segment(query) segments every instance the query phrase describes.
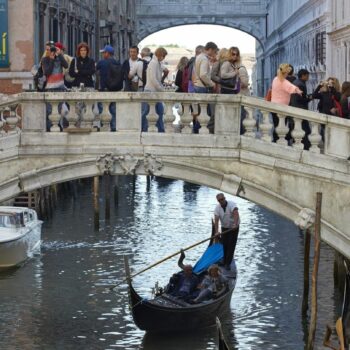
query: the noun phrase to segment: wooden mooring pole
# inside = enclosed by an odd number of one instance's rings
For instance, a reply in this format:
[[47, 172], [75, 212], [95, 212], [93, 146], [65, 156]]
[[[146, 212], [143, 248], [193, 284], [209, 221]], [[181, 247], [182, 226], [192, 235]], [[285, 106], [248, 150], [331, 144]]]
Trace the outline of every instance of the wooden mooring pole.
[[110, 187], [111, 182], [110, 180], [111, 176], [109, 174], [105, 174], [104, 178], [105, 188], [105, 220], [110, 220], [110, 197], [111, 185]]
[[308, 306], [309, 290], [309, 270], [310, 260], [309, 262], [310, 256], [310, 246], [311, 238], [310, 229], [306, 229], [305, 233], [304, 242], [304, 286], [303, 291], [302, 312], [302, 317], [305, 318], [307, 317]]
[[307, 347], [305, 348], [308, 350], [314, 350], [314, 342], [316, 330], [317, 318], [317, 283], [318, 271], [320, 255], [320, 239], [321, 219], [322, 197], [322, 193], [317, 192], [316, 203], [316, 210], [314, 230], [315, 231], [314, 238], [314, 260], [312, 276], [312, 286], [311, 309], [311, 316], [309, 330]]
[[99, 178], [98, 176], [94, 176], [93, 186], [93, 190], [94, 214], [94, 226], [95, 230], [99, 230]]

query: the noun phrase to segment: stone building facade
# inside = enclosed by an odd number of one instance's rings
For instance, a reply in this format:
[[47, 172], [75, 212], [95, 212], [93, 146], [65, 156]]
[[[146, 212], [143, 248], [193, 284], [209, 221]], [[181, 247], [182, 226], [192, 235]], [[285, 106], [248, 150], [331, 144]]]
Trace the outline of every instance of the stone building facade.
[[[260, 95], [268, 89], [280, 63], [288, 62], [294, 66], [296, 72], [303, 67], [310, 71], [309, 90], [315, 88], [319, 82], [329, 76], [337, 77], [342, 82], [350, 79], [350, 2], [338, 0], [296, 0], [290, 1], [270, 0], [267, 5], [267, 35], [263, 45], [257, 44], [257, 77], [264, 76], [264, 81], [257, 80], [255, 89], [260, 90]], [[263, 70], [265, 74], [258, 74]]]
[[[78, 43], [84, 41], [88, 43], [93, 57], [98, 58], [100, 48], [107, 44], [113, 45], [116, 50], [116, 56], [123, 60], [127, 55], [129, 46], [136, 43], [134, 38], [135, 24], [135, 0], [1, 0], [8, 2], [9, 66], [0, 69], [0, 93], [13, 93], [30, 88], [33, 83], [33, 77], [30, 71], [34, 64], [39, 62], [44, 50], [45, 42], [49, 40], [60, 41], [66, 46], [68, 54], [74, 55]], [[101, 38], [96, 39], [97, 35]]]

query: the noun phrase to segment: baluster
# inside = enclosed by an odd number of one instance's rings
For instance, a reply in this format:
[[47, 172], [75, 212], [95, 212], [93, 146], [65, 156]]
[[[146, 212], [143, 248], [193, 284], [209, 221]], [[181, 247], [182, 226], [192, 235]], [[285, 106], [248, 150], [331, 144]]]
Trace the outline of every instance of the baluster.
[[175, 117], [173, 113], [173, 104], [168, 102], [165, 103], [164, 118], [164, 122], [165, 132], [168, 133], [172, 133], [174, 132], [174, 128], [173, 123], [175, 121]]
[[98, 128], [101, 128], [101, 115], [98, 108], [98, 102], [95, 102], [94, 101], [92, 110], [95, 117], [94, 119], [93, 126], [93, 131], [98, 131]]
[[156, 103], [154, 102], [148, 102], [149, 104], [149, 113], [146, 118], [147, 118], [148, 122], [148, 132], [158, 132], [158, 127], [157, 129], [156, 124], [158, 120], [158, 116], [156, 112], [155, 107]]
[[[182, 103], [183, 109], [181, 114], [179, 113], [180, 116], [181, 132], [185, 134], [189, 134], [193, 132], [192, 131], [191, 123], [193, 119], [191, 111], [191, 103], [184, 103], [186, 102]], [[196, 108], [195, 105], [194, 108]]]
[[8, 112], [9, 114], [9, 115], [6, 119], [6, 123], [8, 126], [8, 133], [16, 133], [20, 131], [20, 129], [17, 125], [21, 118], [17, 113], [18, 104], [14, 106], [11, 106]]
[[277, 134], [279, 138], [277, 141], [277, 144], [283, 145], [287, 145], [288, 143], [286, 139], [285, 138], [288, 132], [289, 132], [289, 128], [287, 127], [285, 122], [286, 120], [286, 116], [278, 113], [279, 123], [276, 129]]
[[319, 124], [314, 122], [309, 122], [311, 130], [311, 133], [308, 137], [309, 140], [311, 144], [309, 151], [316, 153], [320, 153], [320, 149], [319, 144], [322, 138], [320, 134], [319, 128]]
[[246, 132], [245, 130], [244, 136], [255, 138], [256, 125], [256, 121], [253, 114], [253, 108], [249, 107], [244, 107], [246, 111], [246, 116], [243, 121], [243, 125], [244, 125]]
[[207, 125], [210, 119], [210, 116], [208, 115], [207, 104], [201, 104], [201, 111], [198, 117], [197, 118], [200, 124], [201, 124], [201, 128], [199, 129], [199, 133], [202, 134], [209, 134], [209, 130], [207, 127]]
[[110, 131], [110, 124], [112, 117], [112, 116], [109, 111], [109, 108], [110, 102], [102, 102], [103, 110], [101, 113], [100, 117], [102, 124], [101, 131], [108, 132], [106, 131]]
[[51, 105], [52, 109], [50, 116], [49, 114], [49, 120], [51, 121], [52, 125], [50, 129], [50, 132], [60, 132], [59, 121], [60, 123], [61, 116], [58, 111], [58, 108], [59, 102], [55, 102], [53, 101], [48, 103], [52, 104]]
[[305, 132], [302, 128], [302, 121], [301, 119], [293, 118], [294, 120], [294, 129], [291, 134], [294, 140], [292, 147], [299, 150], [303, 150], [304, 146], [305, 145], [301, 142], [305, 134]]
[[85, 103], [85, 107], [82, 111], [82, 115], [81, 128], [83, 128], [92, 129], [92, 125], [95, 118], [95, 116], [92, 110], [93, 106], [93, 102], [89, 101], [87, 101], [83, 103]]
[[68, 121], [69, 125], [68, 124], [68, 129], [74, 129], [77, 127], [76, 125], [78, 122], [79, 117], [77, 113], [77, 103], [74, 101], [67, 101], [70, 107], [70, 111], [69, 109], [68, 112], [65, 117]]
[[3, 117], [3, 112], [4, 114], [3, 110], [0, 110], [0, 136], [4, 136], [2, 135], [6, 134], [6, 132], [4, 128], [6, 124], [6, 122], [4, 118]]
[[268, 142], [272, 142], [272, 131], [273, 125], [271, 122], [270, 117], [270, 113], [267, 111], [266, 110], [262, 110], [261, 112], [263, 116], [262, 122], [259, 127], [261, 131], [261, 139], [264, 141]]

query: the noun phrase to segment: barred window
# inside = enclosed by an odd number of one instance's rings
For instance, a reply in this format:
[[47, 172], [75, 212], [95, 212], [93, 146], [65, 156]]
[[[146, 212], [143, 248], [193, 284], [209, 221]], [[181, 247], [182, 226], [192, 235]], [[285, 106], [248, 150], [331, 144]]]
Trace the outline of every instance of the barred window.
[[326, 60], [326, 31], [319, 33], [316, 34], [315, 42], [316, 40], [316, 63], [323, 64], [325, 64]]

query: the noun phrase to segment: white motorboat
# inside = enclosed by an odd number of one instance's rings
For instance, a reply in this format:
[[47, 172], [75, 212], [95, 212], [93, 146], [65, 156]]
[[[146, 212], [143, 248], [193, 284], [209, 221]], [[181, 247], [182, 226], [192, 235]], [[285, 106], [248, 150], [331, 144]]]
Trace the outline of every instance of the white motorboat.
[[0, 206], [0, 269], [16, 266], [32, 256], [34, 251], [40, 248], [41, 240], [41, 231], [42, 221], [38, 220], [37, 214], [35, 210], [23, 207], [16, 207]]

